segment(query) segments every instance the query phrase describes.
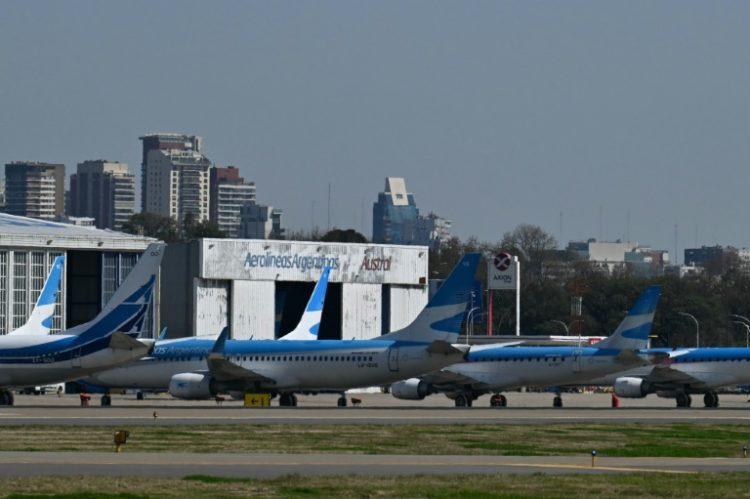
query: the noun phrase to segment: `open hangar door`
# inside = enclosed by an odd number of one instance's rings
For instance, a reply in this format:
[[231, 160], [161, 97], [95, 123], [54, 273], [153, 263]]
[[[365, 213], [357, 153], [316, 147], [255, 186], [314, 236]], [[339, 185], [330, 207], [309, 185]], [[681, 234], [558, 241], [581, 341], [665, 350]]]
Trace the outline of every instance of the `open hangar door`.
[[[276, 309], [276, 328], [275, 337], [278, 338], [290, 332], [297, 326], [315, 286], [315, 282], [277, 282], [275, 294]], [[318, 339], [341, 339], [341, 320], [342, 284], [329, 282], [327, 289], [323, 310], [320, 328], [318, 334]]]

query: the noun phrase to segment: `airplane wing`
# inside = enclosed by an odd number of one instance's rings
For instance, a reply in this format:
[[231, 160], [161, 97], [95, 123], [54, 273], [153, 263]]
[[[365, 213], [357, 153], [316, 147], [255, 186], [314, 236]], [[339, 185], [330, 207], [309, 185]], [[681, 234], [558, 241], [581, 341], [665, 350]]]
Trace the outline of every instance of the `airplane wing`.
[[655, 386], [660, 387], [667, 387], [672, 385], [689, 386], [693, 389], [706, 389], [708, 386], [705, 381], [690, 375], [678, 369], [674, 369], [667, 365], [655, 366], [649, 374], [642, 378]]
[[149, 341], [139, 340], [135, 339], [120, 331], [116, 331], [110, 337], [110, 342], [109, 344], [110, 348], [117, 350], [126, 350], [130, 351], [135, 350], [143, 350], [144, 355], [152, 349], [153, 345], [153, 340]]
[[229, 330], [226, 326], [217, 338], [212, 350], [207, 357], [208, 370], [215, 379], [222, 382], [227, 381], [274, 381], [274, 380], [234, 363], [227, 359], [224, 353], [225, 344], [229, 334]]
[[219, 381], [233, 381], [237, 380], [250, 381], [274, 381], [274, 380], [232, 362], [225, 358], [223, 354], [212, 353], [207, 357], [208, 368], [211, 375]]
[[487, 387], [487, 384], [470, 376], [444, 368], [444, 369], [426, 374], [419, 377], [419, 379], [429, 384], [440, 392], [450, 392], [463, 390], [467, 385], [475, 389], [481, 389]]

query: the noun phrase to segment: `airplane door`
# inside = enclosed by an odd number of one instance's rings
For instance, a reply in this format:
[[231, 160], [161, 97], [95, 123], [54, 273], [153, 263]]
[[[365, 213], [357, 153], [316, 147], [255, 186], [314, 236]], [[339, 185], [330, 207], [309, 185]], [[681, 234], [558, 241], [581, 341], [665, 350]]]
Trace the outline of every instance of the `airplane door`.
[[399, 353], [399, 347], [390, 347], [388, 353], [388, 362], [389, 370], [396, 373], [399, 369], [398, 361]]
[[578, 349], [574, 350], [572, 358], [572, 370], [575, 374], [581, 371], [581, 355], [582, 351], [579, 347]]
[[78, 368], [82, 367], [81, 360], [81, 348], [78, 348], [73, 351], [72, 363], [72, 367], [77, 368]]

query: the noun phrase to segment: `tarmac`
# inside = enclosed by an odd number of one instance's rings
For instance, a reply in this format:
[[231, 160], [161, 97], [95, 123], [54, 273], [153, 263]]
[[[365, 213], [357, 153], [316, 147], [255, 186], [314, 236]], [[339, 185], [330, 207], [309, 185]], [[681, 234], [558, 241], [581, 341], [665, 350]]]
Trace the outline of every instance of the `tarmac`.
[[[747, 424], [750, 420], [750, 405], [746, 394], [721, 394], [719, 408], [705, 409], [699, 397], [693, 397], [698, 407], [683, 409], [674, 407], [674, 401], [652, 397], [643, 399], [621, 399], [619, 408], [612, 407], [611, 395], [604, 393], [572, 393], [563, 395], [564, 408], [552, 408], [552, 393], [511, 393], [507, 393], [509, 408], [489, 408], [489, 397], [481, 397], [472, 408], [455, 408], [451, 400], [441, 396], [428, 397], [425, 401], [402, 401], [382, 393], [348, 393], [362, 402], [342, 409], [336, 406], [337, 395], [300, 396], [298, 407], [243, 407], [242, 401], [180, 401], [163, 394], [147, 396], [145, 400], [137, 400], [134, 394], [112, 395], [112, 407], [100, 407], [98, 396], [92, 396], [89, 407], [81, 407], [79, 395], [18, 395], [14, 407], [0, 407], [0, 426], [41, 425], [69, 426], [147, 424], [174, 426], [197, 424], [453, 424], [555, 424], [605, 422], [620, 424], [659, 424], [679, 422], [704, 425], [719, 424]], [[51, 475], [155, 476], [180, 477], [195, 474], [235, 477], [274, 477], [287, 474], [316, 475], [358, 474], [363, 475], [395, 475], [461, 473], [474, 474], [519, 473], [675, 473], [750, 471], [750, 459], [638, 458], [598, 457], [594, 467], [589, 456], [512, 456], [323, 454], [131, 453], [121, 453], [63, 452], [0, 452], [0, 477]]]

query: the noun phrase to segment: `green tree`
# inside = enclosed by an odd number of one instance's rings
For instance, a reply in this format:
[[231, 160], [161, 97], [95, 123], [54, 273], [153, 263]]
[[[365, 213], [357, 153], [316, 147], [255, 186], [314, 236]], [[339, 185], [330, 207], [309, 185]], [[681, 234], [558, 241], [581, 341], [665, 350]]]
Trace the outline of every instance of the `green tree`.
[[180, 240], [179, 233], [176, 222], [170, 217], [165, 217], [151, 213], [145, 212], [132, 215], [128, 221], [123, 226], [123, 232], [156, 238], [168, 243], [176, 242]]
[[364, 235], [353, 229], [342, 229], [334, 228], [323, 235], [320, 240], [324, 242], [333, 242], [356, 243], [367, 243], [368, 239]]

